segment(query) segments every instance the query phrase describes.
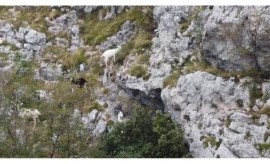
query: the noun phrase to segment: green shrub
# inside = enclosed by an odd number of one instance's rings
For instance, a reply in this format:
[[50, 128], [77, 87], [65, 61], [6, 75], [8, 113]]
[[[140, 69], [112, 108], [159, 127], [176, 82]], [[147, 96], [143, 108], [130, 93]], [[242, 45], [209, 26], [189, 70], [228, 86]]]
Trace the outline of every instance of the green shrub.
[[205, 137], [203, 143], [204, 147], [209, 147], [207, 146], [211, 145], [211, 147], [217, 146], [216, 147], [217, 150], [220, 145], [222, 141], [222, 139], [218, 139], [220, 140], [218, 141], [217, 142], [215, 137]]
[[150, 55], [146, 53], [146, 54], [139, 55], [137, 59], [137, 62], [140, 64], [149, 64]]
[[252, 135], [251, 135], [250, 131], [247, 131], [245, 135], [245, 139], [249, 139]]
[[241, 109], [243, 106], [243, 100], [241, 99], [237, 99], [236, 102]]
[[174, 73], [166, 77], [163, 81], [163, 88], [166, 88], [168, 86], [169, 88], [174, 87], [175, 87], [181, 74], [179, 71], [175, 71]]
[[124, 45], [123, 46], [120, 50], [116, 55], [116, 62], [117, 64], [121, 64], [122, 65], [124, 60], [130, 53], [133, 48], [133, 44], [132, 41], [129, 41]]
[[[83, 38], [86, 44], [95, 45], [97, 45], [103, 42], [106, 38], [111, 36], [120, 30], [122, 24], [127, 20], [136, 21], [136, 25], [139, 27], [147, 29], [147, 28], [151, 27], [152, 22], [152, 18], [147, 16], [140, 11], [140, 7], [135, 7], [125, 12], [124, 12], [115, 17], [110, 20], [102, 21], [99, 20], [97, 16], [99, 11], [97, 10], [94, 12], [85, 16], [84, 18], [84, 22], [85, 23], [81, 24], [81, 30], [80, 30], [82, 38]], [[152, 13], [150, 10], [149, 14], [151, 15]], [[99, 10], [103, 10], [104, 13], [104, 9], [101, 9]]]
[[141, 65], [133, 65], [133, 67], [132, 65], [129, 71], [129, 72], [131, 75], [136, 77], [139, 78], [144, 76], [147, 75], [147, 68], [145, 66]]
[[266, 151], [270, 149], [270, 144], [268, 143], [260, 143], [262, 144], [258, 144], [259, 148], [259, 150], [261, 153], [264, 149]]
[[141, 110], [137, 110], [134, 117], [124, 123], [114, 125], [112, 131], [104, 136], [98, 146], [100, 152], [97, 154], [102, 154], [102, 156], [98, 156], [96, 157], [123, 158], [135, 158], [133, 157], [142, 158], [173, 158], [190, 157], [188, 149], [184, 145], [185, 141], [184, 140], [183, 132], [180, 127], [173, 122], [169, 116], [164, 114], [158, 113], [154, 116], [153, 116], [151, 111]]
[[265, 114], [269, 116], [270, 116], [270, 107], [268, 106], [265, 107], [260, 110], [260, 114]]
[[84, 54], [84, 50], [78, 50], [75, 54], [71, 55], [73, 54], [64, 54], [64, 56], [60, 58], [64, 59], [63, 60], [63, 65], [65, 65], [67, 69], [68, 68], [69, 69], [78, 67], [79, 65], [86, 62], [86, 56]]
[[102, 92], [103, 94], [107, 94], [111, 91], [107, 88], [103, 88]]
[[228, 128], [230, 125], [232, 121], [230, 117], [232, 115], [228, 115], [230, 116], [227, 116], [225, 122], [225, 126]]
[[134, 39], [134, 47], [135, 49], [150, 48], [152, 44], [151, 40], [152, 38], [152, 34], [149, 32], [143, 31], [145, 30], [140, 30]]
[[85, 112], [89, 113], [90, 112], [95, 109], [99, 111], [102, 111], [103, 110], [103, 106], [98, 103], [99, 102], [93, 101], [95, 102], [91, 102], [89, 106]]
[[250, 106], [253, 107], [255, 103], [256, 99], [261, 98], [263, 94], [261, 89], [258, 89], [255, 83], [252, 83], [249, 87], [249, 92]]

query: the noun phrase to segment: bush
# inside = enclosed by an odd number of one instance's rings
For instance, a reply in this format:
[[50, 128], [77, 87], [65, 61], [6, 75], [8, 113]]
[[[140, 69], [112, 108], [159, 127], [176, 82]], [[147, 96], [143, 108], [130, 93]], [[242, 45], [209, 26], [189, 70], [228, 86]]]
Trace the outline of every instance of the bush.
[[152, 38], [152, 34], [143, 30], [140, 30], [134, 39], [134, 47], [135, 49], [150, 48], [152, 44], [151, 40]]
[[147, 75], [147, 68], [142, 65], [133, 65], [133, 67], [132, 65], [129, 71], [129, 72], [132, 76], [136, 76], [138, 78], [142, 77], [146, 75]]
[[241, 109], [243, 106], [243, 100], [241, 99], [237, 99], [236, 102]]
[[261, 98], [263, 94], [261, 90], [258, 89], [255, 83], [251, 84], [249, 87], [249, 91], [250, 105], [252, 107], [254, 106], [256, 99]]
[[174, 87], [175, 87], [180, 76], [181, 75], [179, 71], [177, 71], [172, 74], [166, 77], [163, 82], [163, 88], [166, 88], [168, 85], [169, 88]]
[[121, 64], [123, 64], [124, 59], [127, 57], [133, 48], [133, 44], [132, 41], [127, 42], [124, 46], [123, 44], [123, 46], [120, 50], [116, 55], [116, 63]]
[[141, 54], [143, 55], [139, 55], [137, 59], [137, 62], [140, 64], [149, 64], [150, 55], [148, 54]]
[[[103, 42], [106, 38], [111, 36], [120, 30], [122, 24], [127, 20], [136, 21], [136, 25], [143, 28], [148, 28], [152, 26], [152, 18], [149, 17], [145, 15], [140, 11], [139, 7], [135, 7], [125, 12], [124, 12], [116, 16], [110, 20], [102, 21], [99, 20], [97, 16], [99, 11], [97, 10], [90, 14], [85, 16], [84, 18], [84, 22], [81, 26], [80, 32], [86, 44], [95, 45], [97, 45]], [[103, 12], [105, 10], [103, 9], [99, 9]], [[153, 12], [149, 12], [150, 16]]]
[[184, 142], [183, 132], [180, 127], [173, 122], [169, 116], [164, 114], [158, 113], [154, 116], [150, 111], [137, 110], [135, 116], [128, 121], [124, 123], [116, 124], [110, 133], [104, 136], [104, 137], [98, 146], [100, 152], [96, 154], [103, 154], [97, 157], [103, 157], [139, 158], [171, 158], [190, 157], [188, 150], [185, 146], [185, 140]]
[[95, 109], [99, 111], [102, 111], [103, 110], [103, 106], [98, 103], [98, 102], [95, 101], [91, 103], [86, 112], [90, 112]]

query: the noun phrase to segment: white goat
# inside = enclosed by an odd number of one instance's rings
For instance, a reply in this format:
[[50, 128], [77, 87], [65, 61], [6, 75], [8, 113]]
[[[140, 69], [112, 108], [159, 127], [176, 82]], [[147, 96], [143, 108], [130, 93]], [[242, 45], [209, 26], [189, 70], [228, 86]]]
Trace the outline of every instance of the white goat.
[[34, 129], [36, 125], [36, 122], [40, 114], [41, 116], [41, 113], [36, 109], [25, 108], [21, 108], [20, 111], [19, 116], [25, 119], [33, 118], [32, 119], [34, 120], [34, 124], [32, 129]]
[[115, 63], [115, 55], [121, 48], [121, 46], [116, 46], [118, 47], [114, 49], [110, 49], [106, 51], [105, 51], [101, 57], [105, 59], [104, 60], [106, 67], [109, 65], [107, 64], [109, 59], [113, 57]]

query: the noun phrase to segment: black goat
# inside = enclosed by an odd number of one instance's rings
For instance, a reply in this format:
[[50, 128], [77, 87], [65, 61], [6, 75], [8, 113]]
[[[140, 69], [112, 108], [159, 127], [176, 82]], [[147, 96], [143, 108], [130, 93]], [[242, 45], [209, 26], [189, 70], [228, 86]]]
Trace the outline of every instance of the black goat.
[[79, 85], [80, 88], [84, 88], [83, 87], [87, 81], [83, 78], [76, 79], [76, 80], [73, 78], [72, 77], [71, 84], [75, 85]]

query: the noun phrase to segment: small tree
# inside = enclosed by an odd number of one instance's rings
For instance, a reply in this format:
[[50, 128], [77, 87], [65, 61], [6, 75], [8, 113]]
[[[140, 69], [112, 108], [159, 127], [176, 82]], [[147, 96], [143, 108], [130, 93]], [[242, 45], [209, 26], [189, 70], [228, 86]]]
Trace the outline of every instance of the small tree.
[[169, 116], [164, 114], [158, 113], [154, 116], [152, 112], [143, 110], [137, 110], [135, 116], [125, 123], [120, 123], [113, 127], [113, 130], [109, 134], [105, 135], [97, 147], [99, 148], [98, 157], [121, 157], [128, 158], [133, 157], [142, 158], [146, 157], [147, 158], [171, 158], [188, 157], [188, 150], [185, 146], [184, 142], [183, 132], [180, 127], [173, 122]]

